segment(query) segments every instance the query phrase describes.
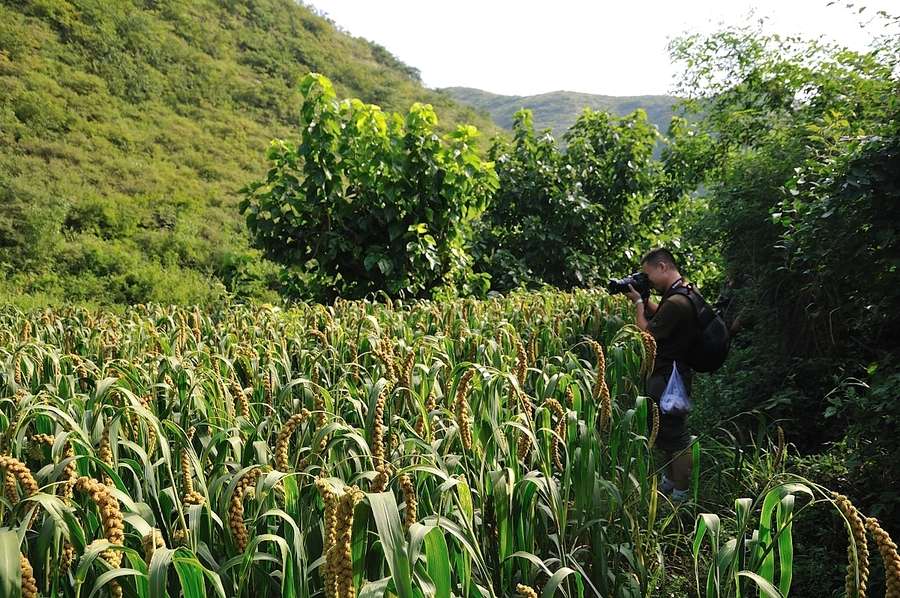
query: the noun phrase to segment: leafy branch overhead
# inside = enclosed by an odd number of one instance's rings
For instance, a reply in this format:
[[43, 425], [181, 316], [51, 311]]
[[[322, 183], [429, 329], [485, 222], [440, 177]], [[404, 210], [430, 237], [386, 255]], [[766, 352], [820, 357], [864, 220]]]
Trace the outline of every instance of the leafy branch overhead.
[[330, 80], [319, 74], [309, 74], [300, 83], [304, 99], [301, 111], [302, 132], [299, 144], [275, 140], [265, 156], [271, 167], [266, 180], [246, 186], [240, 208], [265, 255], [283, 266], [283, 279], [297, 296], [328, 300], [338, 297], [359, 298], [382, 290], [391, 296], [422, 297], [441, 286], [474, 282], [464, 248], [472, 220], [480, 215], [498, 184], [492, 163], [481, 160], [476, 150], [477, 129], [464, 125], [442, 138], [435, 131], [437, 116], [430, 105], [414, 104], [405, 118], [357, 100], [338, 101]]

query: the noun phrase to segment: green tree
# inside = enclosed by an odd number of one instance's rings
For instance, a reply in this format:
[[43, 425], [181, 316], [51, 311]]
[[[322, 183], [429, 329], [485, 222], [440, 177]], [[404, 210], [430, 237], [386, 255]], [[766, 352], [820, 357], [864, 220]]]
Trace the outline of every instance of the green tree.
[[[591, 227], [587, 234], [574, 236], [577, 254], [584, 259], [592, 255], [598, 277], [621, 272], [635, 265], [634, 248], [645, 247], [663, 233], [663, 220], [667, 211], [652, 202], [661, 180], [661, 172], [653, 157], [654, 149], [661, 140], [657, 127], [649, 121], [645, 112], [639, 109], [628, 115], [619, 118], [609, 113], [586, 110], [564, 136], [566, 142], [565, 163], [567, 186], [572, 196], [590, 204], [590, 211], [579, 220]], [[677, 234], [670, 225], [667, 235]], [[572, 225], [575, 230], [580, 223], [577, 219]]]
[[[844, 348], [833, 327], [845, 304], [837, 298], [846, 295], [839, 280], [819, 274], [839, 263], [823, 254], [805, 253], [807, 259], [821, 266], [812, 269], [800, 263], [784, 235], [797, 209], [806, 212], [809, 203], [795, 187], [799, 173], [811, 167], [824, 180], [839, 175], [835, 160], [848, 154], [852, 139], [882, 133], [894, 110], [884, 98], [897, 94], [891, 61], [876, 53], [861, 55], [847, 50], [795, 38], [768, 37], [752, 27], [725, 30], [705, 38], [695, 35], [674, 41], [670, 49], [675, 60], [689, 65], [679, 93], [687, 99], [682, 105], [692, 124], [682, 127], [668, 157], [670, 171], [684, 168], [678, 184], [688, 187], [706, 186], [711, 216], [693, 242], [718, 242], [732, 272], [755, 280], [754, 300], [762, 318], [776, 321], [766, 342], [777, 360], [815, 356], [826, 361], [843, 355]], [[784, 367], [765, 368], [763, 379], [774, 387], [783, 386]], [[815, 243], [832, 247], [835, 240], [821, 234]], [[821, 375], [813, 393], [822, 396]], [[813, 289], [822, 289], [816, 297], [809, 295]], [[836, 224], [850, 213], [835, 218]]]
[[35, 268], [38, 265], [54, 258], [62, 239], [59, 233], [63, 211], [59, 201], [47, 194], [38, 192], [32, 181], [24, 180], [24, 177], [11, 177], [4, 173], [0, 173], [0, 204], [3, 208], [0, 218], [0, 268], [10, 275]]
[[479, 270], [490, 274], [492, 289], [504, 292], [522, 286], [538, 286], [548, 281], [551, 273], [566, 278], [562, 230], [557, 224], [561, 215], [566, 211], [558, 202], [564, 196], [563, 183], [560, 179], [561, 156], [556, 141], [548, 130], [536, 135], [530, 110], [521, 110], [515, 114], [513, 127], [514, 137], [512, 143], [496, 138], [489, 152], [489, 157], [494, 163], [500, 183], [478, 225], [478, 239], [471, 250]]
[[505, 291], [518, 286], [538, 286], [546, 284], [565, 289], [595, 285], [611, 274], [621, 274], [635, 266], [634, 247], [642, 247], [659, 239], [665, 209], [653, 209], [651, 200], [660, 181], [660, 170], [651, 158], [660, 135], [641, 110], [620, 119], [608, 113], [585, 110], [564, 137], [568, 146], [562, 154], [550, 131], [535, 133], [530, 110], [521, 110], [514, 117], [514, 138], [511, 143], [495, 142], [489, 155], [495, 162], [501, 184], [482, 220], [480, 240], [473, 252], [482, 270], [491, 273], [495, 289]]
[[391, 296], [426, 297], [447, 286], [467, 292], [484, 291], [485, 282], [472, 275], [470, 260], [464, 249], [472, 220], [479, 216], [498, 181], [491, 163], [480, 160], [475, 143], [478, 133], [473, 126], [462, 126], [442, 139], [434, 131], [438, 119], [430, 105], [414, 104], [405, 119], [354, 99], [338, 102], [330, 81], [320, 74], [309, 74], [302, 80], [302, 135], [299, 145], [275, 140], [266, 155], [271, 166], [266, 183], [256, 182], [245, 188], [240, 210], [246, 215], [248, 226], [267, 257], [284, 266], [283, 279], [291, 295], [328, 301], [338, 298], [357, 298], [381, 291]]

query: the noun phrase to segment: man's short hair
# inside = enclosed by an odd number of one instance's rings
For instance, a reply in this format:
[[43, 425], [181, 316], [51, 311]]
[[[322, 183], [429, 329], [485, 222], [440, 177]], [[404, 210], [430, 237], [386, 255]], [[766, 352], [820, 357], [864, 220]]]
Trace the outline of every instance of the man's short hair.
[[658, 263], [663, 262], [673, 268], [678, 269], [673, 255], [667, 248], [658, 248], [652, 250], [645, 254], [641, 260], [641, 265], [648, 263], [655, 267]]

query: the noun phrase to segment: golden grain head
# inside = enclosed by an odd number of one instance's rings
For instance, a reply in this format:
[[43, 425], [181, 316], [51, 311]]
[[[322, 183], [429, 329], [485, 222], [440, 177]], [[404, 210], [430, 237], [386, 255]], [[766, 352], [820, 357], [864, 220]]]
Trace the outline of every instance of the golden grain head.
[[376, 493], [383, 492], [385, 489], [389, 480], [390, 472], [389, 467], [383, 466], [379, 466], [376, 470], [377, 472], [374, 478], [372, 479], [369, 490], [370, 493]]
[[184, 495], [183, 502], [186, 505], [201, 505], [205, 504], [205, 498], [199, 491], [193, 490]]
[[303, 407], [301, 413], [292, 415], [284, 424], [276, 440], [274, 451], [275, 463], [275, 468], [280, 471], [287, 471], [289, 462], [288, 447], [291, 436], [301, 424], [309, 418], [310, 412]]
[[26, 465], [10, 455], [0, 455], [0, 470], [6, 471], [7, 479], [7, 486], [12, 478], [18, 481], [22, 486], [24, 490], [24, 495], [27, 497], [34, 495], [39, 491], [39, 486], [37, 482]]
[[158, 549], [165, 548], [165, 543], [160, 530], [153, 528], [151, 531], [144, 535], [142, 539], [142, 545], [145, 555], [144, 560], [149, 565], [152, 559], [154, 552]]
[[575, 401], [574, 393], [571, 386], [567, 386], [565, 390], [566, 405], [571, 409], [574, 409], [574, 405]]
[[405, 508], [404, 529], [408, 530], [411, 525], [417, 520], [417, 503], [414, 485], [412, 481], [408, 475], [404, 473], [399, 476], [399, 481], [402, 492], [404, 496]]
[[648, 399], [652, 417], [652, 425], [650, 437], [648, 441], [648, 448], [652, 448], [654, 445], [658, 435], [660, 414], [658, 404], [651, 399]]
[[528, 361], [528, 357], [525, 348], [522, 343], [518, 338], [514, 338], [517, 353], [515, 366], [513, 374], [518, 382], [520, 387], [524, 386], [527, 371]]
[[884, 566], [886, 583], [885, 598], [900, 598], [900, 556], [898, 556], [897, 545], [892, 540], [887, 532], [881, 527], [876, 519], [872, 518], [866, 518], [866, 525], [878, 545]]
[[831, 491], [830, 495], [839, 510], [844, 515], [846, 524], [854, 541], [856, 549], [854, 556], [853, 547], [848, 545], [848, 559], [847, 574], [845, 580], [848, 595], [857, 594], [864, 598], [869, 571], [867, 539], [866, 539], [865, 526], [857, 510], [848, 497]]
[[520, 461], [525, 461], [527, 458], [531, 448], [531, 438], [524, 433], [520, 433], [517, 442], [517, 456]]
[[784, 432], [781, 426], [777, 426], [777, 431], [778, 443], [775, 457], [773, 463], [773, 467], [777, 467], [783, 460], [785, 453], [786, 449], [785, 438]]
[[66, 540], [64, 540], [62, 550], [59, 561], [58, 574], [59, 576], [63, 576], [66, 574], [74, 559], [75, 553], [74, 547]]
[[544, 401], [544, 405], [559, 419], [563, 419], [565, 412], [561, 404], [557, 400], [552, 398], [549, 398]]
[[33, 569], [27, 557], [22, 553], [20, 553], [21, 581], [21, 592], [22, 598], [36, 598], [38, 594], [38, 590], [33, 573]]
[[529, 586], [519, 583], [516, 587], [517, 593], [524, 598], [537, 598], [538, 594], [534, 589]]

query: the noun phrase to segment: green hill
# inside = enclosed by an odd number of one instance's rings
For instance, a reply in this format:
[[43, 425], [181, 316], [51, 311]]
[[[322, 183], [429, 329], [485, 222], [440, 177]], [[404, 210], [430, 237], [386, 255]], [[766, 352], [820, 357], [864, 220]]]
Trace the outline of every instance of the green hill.
[[560, 91], [531, 96], [507, 96], [465, 87], [450, 87], [441, 90], [464, 105], [471, 106], [489, 115], [497, 125], [508, 130], [512, 129], [514, 112], [524, 108], [532, 110], [535, 129], [539, 131], [551, 129], [555, 138], [560, 139], [586, 108], [596, 111], [609, 111], [617, 116], [629, 114], [640, 108], [646, 112], [649, 120], [655, 124], [663, 134], [667, 131], [671, 117], [672, 108], [677, 99], [671, 96], [639, 96], [619, 97]]
[[356, 97], [403, 115], [415, 101], [433, 104], [445, 131], [461, 123], [474, 124], [488, 136], [498, 130], [486, 117], [460, 105], [447, 94], [423, 88], [417, 70], [399, 61], [378, 44], [350, 36], [309, 7], [291, 0], [0, 0], [0, 278], [5, 298], [25, 306], [73, 302], [101, 305], [162, 301], [182, 304], [213, 301], [240, 279], [244, 290], [264, 297], [274, 273], [251, 247], [238, 209], [238, 188], [265, 176], [264, 154], [271, 138], [297, 139], [301, 99], [296, 88], [300, 78], [312, 70], [330, 77], [340, 97]]

